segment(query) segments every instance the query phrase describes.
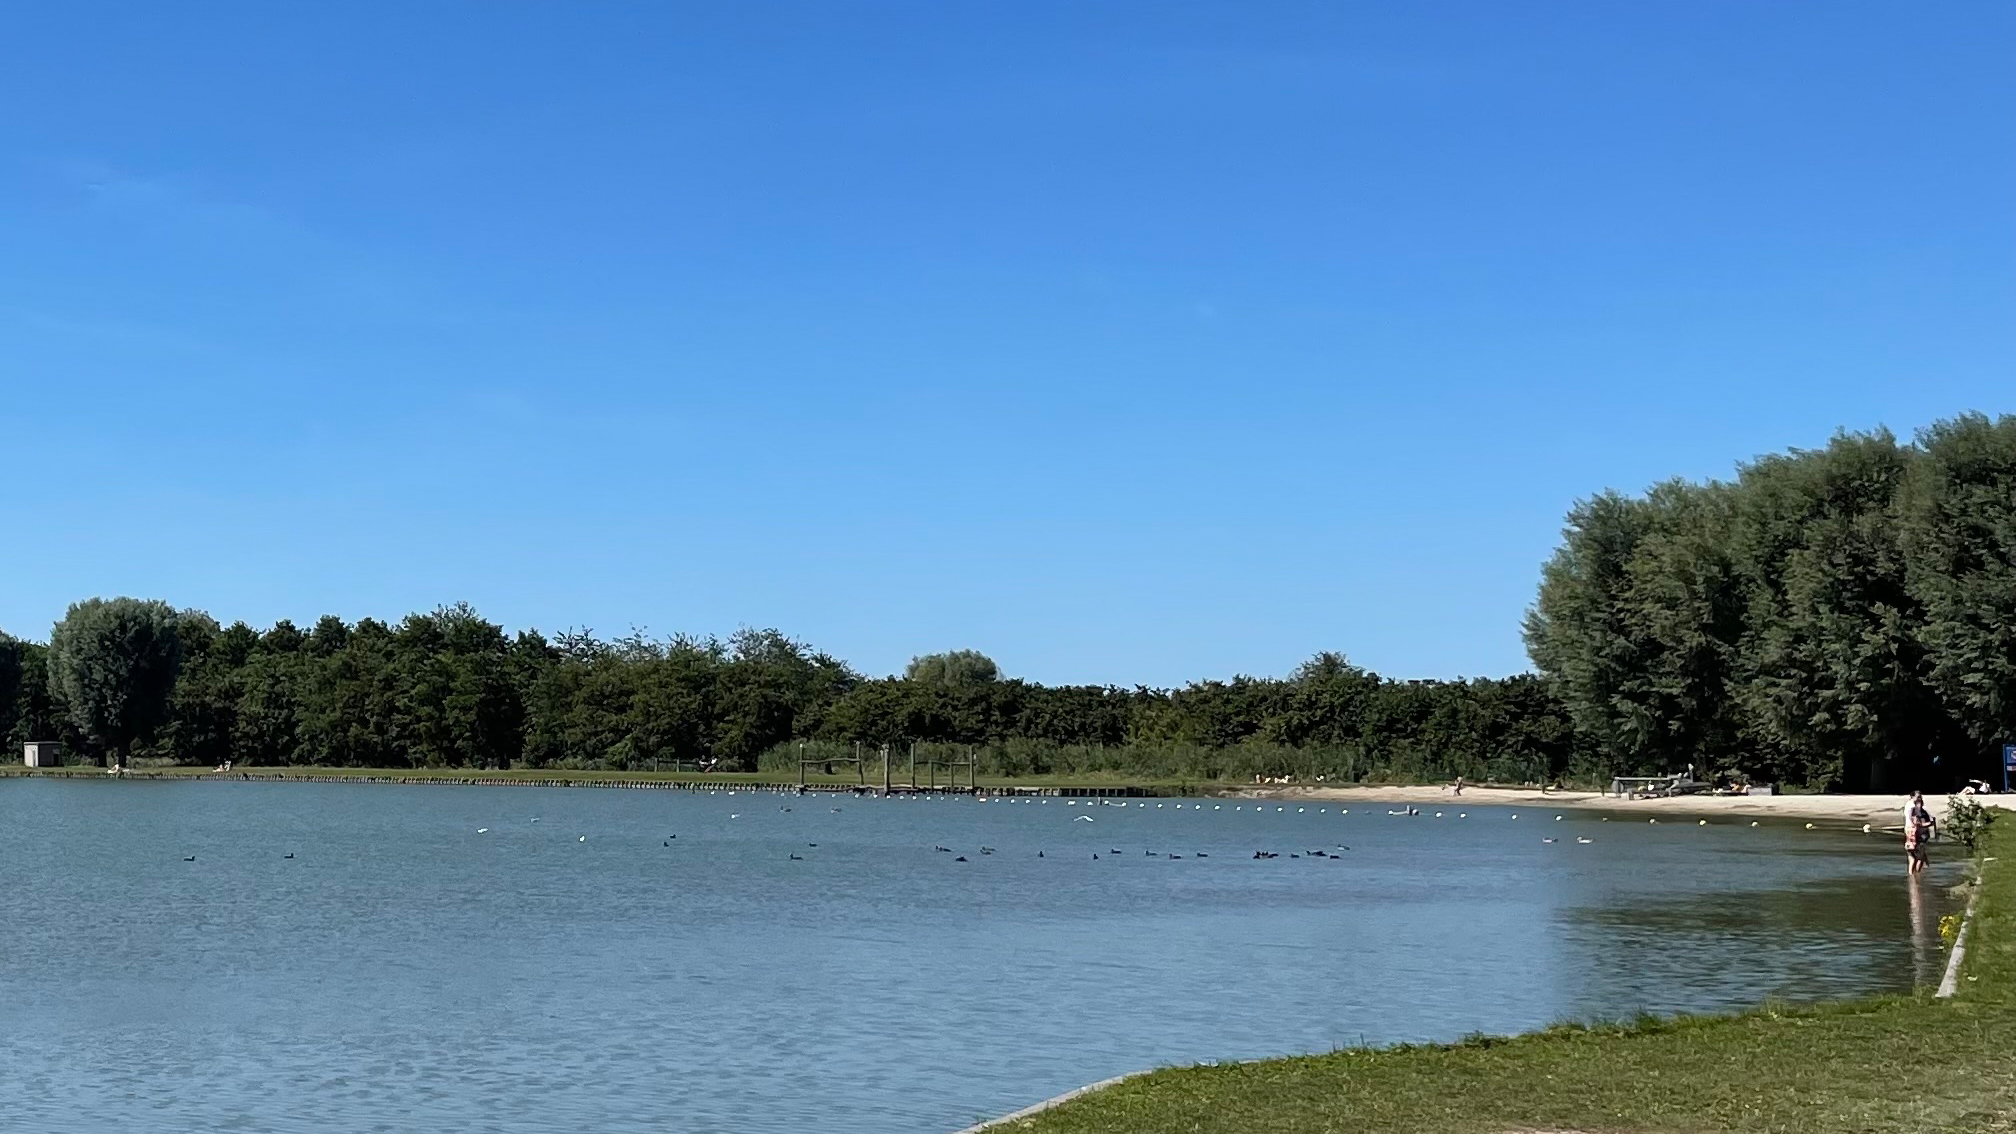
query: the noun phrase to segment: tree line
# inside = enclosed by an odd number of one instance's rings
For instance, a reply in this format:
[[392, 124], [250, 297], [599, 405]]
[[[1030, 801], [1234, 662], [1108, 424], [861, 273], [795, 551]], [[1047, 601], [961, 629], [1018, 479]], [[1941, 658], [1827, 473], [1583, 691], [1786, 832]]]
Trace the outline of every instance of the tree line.
[[1999, 745], [2016, 740], [2016, 417], [1970, 414], [1929, 426], [1907, 444], [1886, 431], [1838, 434], [1825, 448], [1764, 457], [1741, 467], [1733, 481], [1663, 483], [1638, 497], [1606, 492], [1576, 506], [1524, 627], [1529, 653], [1574, 721], [1577, 737], [1596, 764], [1623, 769], [1672, 768], [1685, 761], [1773, 780], [1864, 790], [1947, 787], [1972, 776], [1999, 783]]
[[55, 739], [87, 759], [320, 766], [644, 769], [705, 762], [729, 770], [795, 770], [801, 744], [820, 757], [923, 745], [926, 758], [973, 754], [984, 773], [1112, 772], [1214, 778], [1258, 775], [1559, 777], [1572, 759], [1569, 720], [1537, 678], [1391, 682], [1326, 653], [1285, 679], [1241, 678], [1163, 689], [1044, 685], [1001, 676], [993, 660], [971, 650], [921, 656], [900, 676], [873, 678], [774, 630], [746, 630], [725, 638], [509, 634], [464, 604], [410, 615], [396, 623], [323, 617], [305, 630], [286, 620], [263, 630], [154, 602], [120, 598], [75, 603], [44, 644], [0, 639], [0, 731], [11, 741]]
[[920, 745], [926, 758], [971, 754], [985, 775], [1099, 772], [1207, 779], [1289, 774], [1342, 780], [1467, 778], [1542, 783], [1678, 770], [1832, 788], [1949, 787], [1966, 777], [1992, 778], [1999, 742], [2016, 738], [2016, 418], [1969, 415], [1931, 426], [1907, 444], [1884, 432], [1838, 435], [1826, 448], [1761, 457], [1728, 481], [1663, 483], [1638, 496], [1607, 491], [1575, 505], [1523, 629], [1537, 672], [1498, 679], [1400, 682], [1324, 653], [1284, 677], [1197, 681], [1179, 688], [1047, 685], [1003, 677], [993, 660], [970, 650], [917, 657], [901, 676], [871, 677], [776, 630], [746, 630], [727, 637], [511, 633], [462, 604], [387, 622], [324, 617], [305, 629], [285, 620], [263, 630], [150, 601], [97, 598], [73, 605], [43, 644], [0, 635], [0, 737], [57, 740], [84, 759], [325, 766], [644, 769], [703, 762], [726, 769], [794, 771], [801, 750], [824, 756]]

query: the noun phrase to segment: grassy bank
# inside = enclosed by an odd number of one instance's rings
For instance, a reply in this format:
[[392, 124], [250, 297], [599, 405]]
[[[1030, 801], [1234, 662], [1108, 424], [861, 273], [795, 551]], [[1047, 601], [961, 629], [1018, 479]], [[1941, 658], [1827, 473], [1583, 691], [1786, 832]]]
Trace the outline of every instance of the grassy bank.
[[[2004, 862], [1988, 862], [1957, 997], [1883, 997], [1809, 1008], [1764, 1008], [1741, 1015], [1653, 1021], [1618, 1027], [1562, 1027], [1511, 1039], [1481, 1039], [1450, 1045], [1343, 1051], [1329, 1055], [1158, 1071], [996, 1129], [1029, 1134], [1495, 1134], [1536, 1131], [1661, 1132], [1749, 1131], [1806, 1134], [2016, 1131], [2016, 871]], [[2016, 853], [2016, 832], [1999, 831], [1999, 854]]]

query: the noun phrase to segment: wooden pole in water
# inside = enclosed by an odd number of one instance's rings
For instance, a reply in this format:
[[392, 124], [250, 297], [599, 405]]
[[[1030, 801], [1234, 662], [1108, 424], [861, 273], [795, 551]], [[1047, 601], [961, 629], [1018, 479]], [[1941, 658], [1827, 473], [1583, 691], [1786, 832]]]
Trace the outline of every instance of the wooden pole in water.
[[908, 783], [913, 792], [917, 787], [915, 774], [916, 760], [916, 742], [913, 738], [909, 746], [909, 762]]
[[801, 741], [798, 746], [798, 785], [802, 790], [806, 785], [805, 742]]
[[890, 793], [891, 752], [889, 744], [885, 743], [881, 746], [882, 766], [882, 793], [886, 798]]

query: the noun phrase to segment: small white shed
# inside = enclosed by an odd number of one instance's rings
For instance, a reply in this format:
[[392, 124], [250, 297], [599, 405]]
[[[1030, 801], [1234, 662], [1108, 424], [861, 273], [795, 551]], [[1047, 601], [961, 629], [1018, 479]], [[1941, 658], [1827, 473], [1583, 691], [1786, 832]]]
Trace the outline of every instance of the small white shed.
[[23, 765], [32, 768], [57, 766], [60, 762], [60, 745], [55, 741], [28, 741], [23, 745]]

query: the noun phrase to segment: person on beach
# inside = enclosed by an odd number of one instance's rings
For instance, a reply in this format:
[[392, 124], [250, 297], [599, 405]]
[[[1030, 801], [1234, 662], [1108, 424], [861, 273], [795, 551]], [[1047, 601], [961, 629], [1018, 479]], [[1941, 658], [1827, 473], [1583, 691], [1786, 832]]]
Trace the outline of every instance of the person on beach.
[[1914, 792], [1907, 806], [1904, 828], [1909, 873], [1914, 875], [1922, 872], [1929, 859], [1929, 844], [1936, 828], [1936, 822], [1924, 803], [1922, 792]]

